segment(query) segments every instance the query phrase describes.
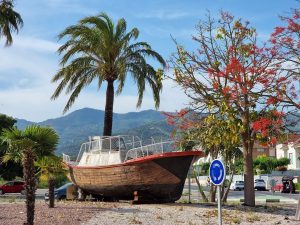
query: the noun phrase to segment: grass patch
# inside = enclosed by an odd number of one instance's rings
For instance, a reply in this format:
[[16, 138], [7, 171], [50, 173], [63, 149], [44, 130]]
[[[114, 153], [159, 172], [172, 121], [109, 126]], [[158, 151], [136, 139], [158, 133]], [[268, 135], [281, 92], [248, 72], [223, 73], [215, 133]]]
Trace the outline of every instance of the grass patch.
[[16, 197], [14, 196], [12, 196], [8, 198], [8, 202], [11, 203], [15, 203], [16, 201]]

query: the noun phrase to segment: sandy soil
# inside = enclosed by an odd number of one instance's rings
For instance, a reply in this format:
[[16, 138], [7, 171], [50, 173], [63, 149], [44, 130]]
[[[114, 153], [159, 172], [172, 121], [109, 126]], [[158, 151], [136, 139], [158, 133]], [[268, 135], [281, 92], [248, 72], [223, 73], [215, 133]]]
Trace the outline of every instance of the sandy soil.
[[[79, 203], [71, 202], [62, 202], [56, 203], [56, 208], [49, 209], [47, 204], [41, 201], [36, 203], [35, 216], [35, 225], [55, 225], [53, 224], [61, 225], [77, 225], [82, 224], [90, 219], [94, 215], [99, 211], [96, 205], [92, 204], [89, 202], [77, 202]], [[0, 225], [23, 225], [26, 220], [26, 216], [25, 203], [16, 202], [18, 203], [0, 203]]]
[[[49, 209], [46, 203], [42, 202], [37, 202], [36, 206], [35, 225], [46, 225], [50, 224], [67, 225], [75, 225], [79, 224], [86, 225], [108, 225], [146, 224], [150, 225], [161, 224], [169, 225], [178, 224], [194, 225], [203, 224], [217, 224], [217, 210], [215, 205], [191, 204], [162, 204], [156, 205], [152, 204], [140, 205], [132, 205], [126, 202], [107, 203], [101, 202], [59, 202], [54, 209]], [[300, 224], [300, 222], [294, 220], [295, 210], [295, 206], [284, 206], [272, 205], [253, 208], [244, 207], [239, 205], [223, 206], [223, 224]], [[21, 225], [25, 222], [26, 216], [24, 203], [0, 203], [0, 225]]]

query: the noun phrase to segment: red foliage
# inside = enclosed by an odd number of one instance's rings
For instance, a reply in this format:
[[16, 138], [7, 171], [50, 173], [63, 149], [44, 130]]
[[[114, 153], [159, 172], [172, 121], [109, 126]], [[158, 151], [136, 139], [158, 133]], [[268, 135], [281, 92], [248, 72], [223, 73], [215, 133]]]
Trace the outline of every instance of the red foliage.
[[272, 36], [276, 36], [282, 33], [285, 29], [284, 27], [276, 27], [274, 33], [273, 31]]
[[278, 99], [275, 97], [272, 96], [268, 98], [267, 103], [269, 105], [276, 105], [274, 104], [278, 103]]
[[283, 118], [284, 114], [285, 113], [274, 110], [264, 117], [261, 117], [252, 123], [252, 128], [256, 133], [260, 133], [263, 139], [264, 138], [268, 138], [268, 141], [264, 143], [267, 145], [272, 145], [276, 144], [277, 139], [276, 136], [283, 124]]

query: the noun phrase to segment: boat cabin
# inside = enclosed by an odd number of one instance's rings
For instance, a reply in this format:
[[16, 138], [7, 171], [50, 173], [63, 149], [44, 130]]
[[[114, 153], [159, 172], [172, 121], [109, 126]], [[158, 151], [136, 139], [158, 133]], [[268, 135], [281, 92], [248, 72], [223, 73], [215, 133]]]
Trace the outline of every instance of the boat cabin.
[[[161, 142], [159, 143], [154, 143], [147, 145], [143, 145], [142, 141], [139, 137], [125, 136], [94, 136], [89, 138], [89, 141], [82, 144], [78, 155], [75, 163], [79, 166], [100, 166], [117, 164], [121, 163], [140, 157], [172, 151], [176, 150], [172, 141]], [[70, 162], [70, 157], [64, 154], [63, 158], [65, 162]]]

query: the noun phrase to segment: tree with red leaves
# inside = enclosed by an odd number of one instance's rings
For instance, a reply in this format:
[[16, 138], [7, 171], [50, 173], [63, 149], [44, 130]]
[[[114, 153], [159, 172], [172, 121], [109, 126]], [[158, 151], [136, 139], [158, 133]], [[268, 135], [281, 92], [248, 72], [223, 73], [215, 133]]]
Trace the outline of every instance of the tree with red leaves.
[[251, 206], [255, 206], [254, 180], [252, 151], [254, 142], [259, 140], [271, 145], [276, 141], [275, 137], [282, 127], [285, 114], [290, 106], [292, 96], [287, 94], [291, 81], [287, 73], [282, 73], [282, 61], [277, 59], [278, 53], [278, 46], [258, 45], [256, 29], [249, 26], [249, 22], [244, 22], [240, 19], [236, 19], [228, 13], [222, 11], [220, 18], [217, 22], [209, 14], [206, 21], [200, 21], [197, 27], [198, 34], [192, 38], [197, 43], [198, 49], [192, 52], [186, 50], [175, 41], [178, 50], [172, 57], [170, 61], [171, 66], [174, 70], [174, 79], [191, 99], [191, 107], [199, 111], [217, 115], [221, 113], [223, 117], [230, 118], [240, 137], [242, 143], [244, 159], [244, 172], [245, 188], [244, 192], [245, 204]]
[[282, 68], [283, 73], [286, 73], [288, 78], [294, 81], [288, 83], [288, 87], [289, 91], [284, 93], [285, 97], [289, 99], [299, 110], [300, 106], [298, 100], [299, 96], [300, 66], [300, 9], [292, 9], [290, 14], [287, 16], [282, 16], [280, 17], [284, 24], [284, 26], [275, 27], [274, 31], [271, 36], [271, 41], [273, 45], [273, 48], [277, 50], [277, 60], [283, 63], [284, 66]]

